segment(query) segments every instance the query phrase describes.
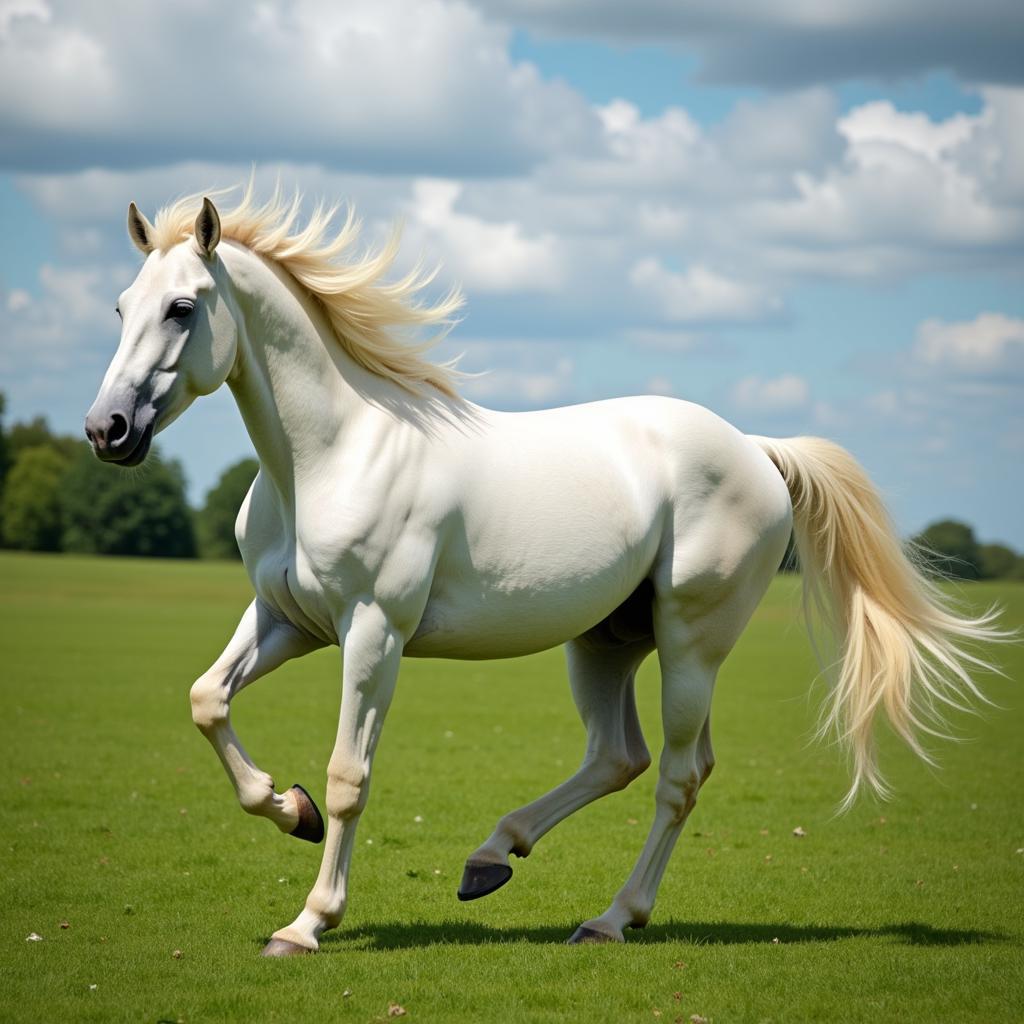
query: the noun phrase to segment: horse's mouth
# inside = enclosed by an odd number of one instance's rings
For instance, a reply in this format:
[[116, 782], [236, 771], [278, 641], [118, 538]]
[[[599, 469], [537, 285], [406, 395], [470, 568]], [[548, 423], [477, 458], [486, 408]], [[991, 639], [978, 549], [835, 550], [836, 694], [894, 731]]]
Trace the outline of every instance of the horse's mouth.
[[146, 427], [142, 433], [138, 442], [133, 449], [121, 458], [105, 460], [122, 467], [133, 467], [142, 463], [147, 456], [150, 449], [154, 432], [155, 417]]

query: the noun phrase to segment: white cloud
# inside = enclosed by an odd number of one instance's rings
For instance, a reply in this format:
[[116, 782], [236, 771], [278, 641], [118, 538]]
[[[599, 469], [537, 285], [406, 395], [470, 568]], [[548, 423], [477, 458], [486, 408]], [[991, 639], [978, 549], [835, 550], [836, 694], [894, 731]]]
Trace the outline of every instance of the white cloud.
[[760, 288], [732, 280], [701, 265], [693, 265], [683, 272], [667, 270], [657, 259], [645, 258], [636, 263], [630, 271], [629, 281], [638, 292], [655, 300], [662, 318], [674, 323], [739, 322], [762, 319], [781, 310], [781, 302]]
[[506, 369], [496, 370], [468, 384], [465, 389], [469, 396], [485, 400], [496, 401], [504, 405], [523, 403], [529, 406], [542, 406], [554, 403], [563, 396], [571, 373], [571, 362], [558, 363], [551, 371], [536, 371], [532, 372]]
[[919, 326], [912, 354], [919, 363], [934, 370], [951, 372], [965, 376], [983, 376], [993, 374], [1021, 374], [1024, 370], [1024, 320], [992, 312], [980, 314], [972, 321], [948, 322], [937, 319], [926, 320]]
[[528, 292], [557, 290], [563, 283], [565, 269], [556, 238], [549, 232], [534, 238], [527, 238], [521, 225], [514, 221], [493, 222], [455, 210], [455, 206], [464, 188], [458, 181], [436, 180], [416, 180], [410, 205], [410, 239], [439, 254], [444, 263], [446, 276], [455, 277], [468, 288], [480, 292]]
[[867, 416], [862, 418], [894, 439], [899, 438], [926, 451], [938, 451], [940, 446], [959, 452], [969, 462], [992, 460], [994, 452], [1015, 450], [1024, 440], [1024, 320], [988, 311], [966, 321], [944, 321], [934, 317], [919, 323], [912, 342], [892, 359], [878, 365], [874, 376], [886, 378], [888, 386], [866, 397], [863, 403]]
[[14, 23], [20, 19], [45, 23], [50, 20], [51, 12], [44, 0], [1, 0], [0, 5], [0, 42], [4, 42], [10, 35]]
[[[547, 345], [539, 349], [534, 345], [525, 347], [506, 344], [499, 346], [485, 344], [472, 346], [474, 358], [479, 361], [485, 353], [505, 364], [472, 377], [465, 382], [461, 390], [471, 399], [496, 405], [502, 408], [525, 408], [554, 405], [568, 400], [574, 374], [574, 362], [566, 355], [558, 356], [545, 365], [544, 357], [550, 353]], [[505, 349], [501, 354], [496, 349]]]
[[488, 20], [468, 4], [446, 0], [353, 0], [342, 5], [316, 0], [250, 5], [169, 4], [151, 0], [125, 5], [54, 0], [6, 17], [0, 39], [0, 159], [9, 167], [43, 170], [61, 166], [153, 166], [202, 154], [213, 160], [315, 159], [338, 166], [468, 173], [508, 173], [559, 149], [586, 150], [598, 137], [598, 122], [585, 100], [564, 84], [545, 81], [531, 64], [513, 61], [508, 52], [509, 30]]
[[0, 371], [13, 390], [21, 391], [27, 386], [44, 397], [59, 392], [72, 372], [98, 366], [115, 351], [121, 330], [114, 309], [117, 294], [133, 279], [134, 271], [125, 265], [100, 265], [84, 268], [44, 264], [39, 271], [38, 294], [33, 295], [24, 289], [13, 289], [0, 297], [8, 313], [0, 355]]
[[[453, 336], [457, 346], [469, 327], [477, 337], [521, 337], [547, 331], [568, 338], [615, 338], [654, 361], [664, 352], [714, 351], [703, 336], [709, 326], [753, 325], [780, 320], [786, 293], [806, 277], [855, 275], [888, 284], [894, 274], [967, 266], [1021, 267], [1024, 236], [1021, 210], [996, 194], [996, 180], [1008, 186], [1001, 159], [1016, 98], [1004, 89], [972, 118], [933, 119], [907, 116], [886, 106], [858, 107], [842, 118], [828, 113], [830, 98], [817, 92], [798, 96], [790, 113], [778, 97], [748, 103], [721, 125], [705, 130], [679, 111], [644, 119], [631, 104], [606, 104], [601, 113], [605, 142], [590, 154], [552, 157], [530, 171], [504, 177], [447, 179], [339, 172], [314, 163], [282, 163], [258, 169], [259, 191], [268, 193], [278, 172], [286, 188], [298, 184], [310, 198], [355, 199], [370, 244], [382, 239], [397, 216], [407, 221], [402, 263], [442, 264], [437, 290], [462, 282], [469, 294], [468, 323]], [[248, 164], [195, 161], [138, 171], [124, 169], [21, 175], [16, 184], [58, 226], [64, 258], [81, 272], [135, 258], [124, 233], [125, 206], [133, 198], [150, 214], [176, 193], [244, 180]], [[508, 382], [511, 393], [542, 392], [552, 366], [520, 366], [505, 348], [489, 364], [518, 375]], [[69, 311], [50, 304], [49, 329], [83, 337]], [[777, 127], [790, 142], [779, 150], [757, 142], [759, 116], [767, 139]], [[747, 163], [732, 155], [748, 139]], [[873, 164], [865, 155], [872, 147], [886, 158]], [[792, 166], [784, 165], [785, 147], [794, 151]]]
[[962, 113], [955, 114], [943, 121], [935, 122], [922, 112], [906, 112], [897, 110], [890, 101], [874, 101], [855, 108], [837, 122], [838, 131], [849, 141], [853, 150], [864, 158], [870, 153], [870, 145], [891, 143], [921, 154], [936, 162], [944, 153], [966, 143], [979, 124], [980, 118]]
[[554, 174], [571, 177], [579, 188], [596, 189], [611, 187], [650, 194], [650, 190], [678, 189], [690, 186], [701, 187], [703, 163], [713, 155], [702, 128], [685, 109], [670, 106], [656, 116], [645, 118], [635, 105], [623, 99], [617, 99], [606, 105], [595, 108], [603, 130], [600, 146], [561, 154], [561, 165], [554, 168]]
[[[281, 161], [255, 166], [249, 163], [191, 160], [149, 168], [97, 168], [17, 175], [15, 182], [47, 216], [71, 228], [96, 227], [125, 239], [125, 220], [128, 201], [134, 201], [152, 217], [161, 206], [179, 195], [197, 191], [211, 191], [243, 185], [255, 171], [256, 186], [261, 195], [269, 195], [279, 181], [285, 190], [298, 187], [311, 198], [334, 202], [357, 198], [361, 214], [375, 216], [396, 215], [395, 199], [410, 179], [404, 177], [334, 172], [316, 164], [297, 164]], [[238, 193], [225, 199], [229, 204], [237, 200]]]
[[970, 169], [981, 185], [995, 200], [1019, 206], [1024, 203], [1024, 133], [1019, 129], [1024, 120], [1024, 89], [998, 88], [989, 87], [981, 91], [986, 104], [971, 146], [960, 153], [961, 164]]
[[701, 332], [671, 328], [629, 328], [623, 332], [623, 337], [628, 341], [641, 347], [679, 353], [693, 350], [704, 344], [706, 338]]
[[610, 152], [620, 160], [653, 164], [671, 161], [679, 155], [684, 154], [701, 140], [702, 132], [696, 121], [682, 108], [670, 107], [657, 117], [644, 119], [635, 105], [620, 97], [603, 107], [598, 107], [597, 111], [608, 140]]
[[[394, 47], [361, 87], [367, 105], [343, 114], [354, 119], [342, 133], [354, 159], [390, 174], [332, 170], [332, 153], [311, 148], [322, 159], [279, 162], [286, 185], [298, 181], [311, 196], [352, 197], [375, 231], [406, 211], [410, 249], [421, 248], [428, 263], [445, 261], [445, 277], [480, 295], [530, 294], [541, 314], [585, 319], [616, 329], [653, 329], [707, 321], [755, 323], [778, 314], [783, 294], [797, 279], [827, 275], [890, 282], [893, 276], [949, 269], [1020, 266], [1024, 255], [1024, 142], [1014, 126], [1024, 114], [1024, 90], [986, 89], [983, 112], [936, 120], [882, 103], [866, 104], [838, 117], [835, 97], [822, 88], [740, 101], [721, 124], [704, 129], [687, 111], [674, 107], [648, 118], [625, 99], [592, 108], [566, 85], [556, 87], [575, 113], [543, 108], [551, 84], [507, 56], [508, 33], [472, 10], [430, 0], [407, 31], [387, 36], [398, 0], [372, 6], [361, 0], [314, 31], [316, 4], [308, 0], [287, 13], [265, 14], [238, 48], [257, 64], [263, 44], [280, 49], [282, 75], [294, 75], [300, 38], [331, 54], [365, 36], [369, 49]], [[471, 149], [493, 143], [493, 126], [462, 119], [463, 107], [433, 82], [417, 131], [404, 131], [411, 110], [404, 92], [424, 56], [410, 57], [414, 28], [422, 46], [450, 47], [436, 39], [447, 25], [470, 51], [505, 54], [486, 74], [522, 74], [533, 82], [514, 94], [523, 102], [510, 122], [502, 95], [484, 90], [478, 100], [507, 142], [506, 126], [532, 119], [531, 166], [511, 159], [500, 176], [474, 176], [476, 157], [466, 157], [460, 177], [425, 178], [418, 168], [431, 160], [420, 129], [439, 118], [460, 126]], [[129, 197], [151, 210], [181, 190], [235, 182], [248, 174], [248, 162], [210, 158], [138, 171], [104, 169], [20, 176], [21, 187], [63, 224], [65, 252], [111, 258], [94, 229], [104, 214], [123, 248], [120, 226]], [[320, 139], [340, 138], [331, 122], [302, 124], [323, 110], [299, 89], [287, 132], [272, 121], [255, 133], [242, 115], [231, 127], [258, 146], [272, 141], [276, 162], [296, 151], [295, 133], [318, 131]], [[214, 18], [199, 25], [198, 7], [185, 18], [200, 38], [241, 31]], [[180, 132], [171, 120], [163, 128], [194, 154], [207, 151], [205, 136]], [[115, 31], [100, 7], [82, 6], [101, 39]], [[241, 88], [231, 64], [217, 71], [228, 95]], [[382, 78], [405, 60], [410, 71], [391, 87]], [[43, 27], [50, 33], [74, 19], [65, 9]], [[565, 128], [565, 139], [538, 143], [544, 132]], [[115, 128], [120, 137], [139, 138], [130, 121]], [[461, 142], [449, 138], [444, 144], [457, 165]], [[395, 149], [389, 154], [373, 149], [384, 135]], [[269, 25], [281, 28], [282, 40], [268, 42]], [[258, 108], [259, 91], [244, 109]], [[470, 93], [481, 83], [463, 80]]]
[[[1007, 171], [1004, 146], [1018, 145], [1008, 120], [1020, 106], [1015, 93], [986, 91], [986, 107], [977, 115], [934, 120], [871, 103], [840, 118], [828, 111], [834, 100], [817, 90], [795, 96], [789, 112], [779, 97], [746, 102], [719, 126], [704, 130], [683, 111], [671, 110], [647, 119], [627, 102], [601, 107], [602, 144], [573, 156], [555, 155], [529, 171], [497, 178], [448, 178], [339, 172], [313, 162], [264, 165], [257, 174], [260, 190], [267, 194], [278, 172], [286, 188], [298, 184], [311, 198], [354, 199], [372, 244], [403, 213], [406, 221], [405, 262], [442, 263], [439, 289], [460, 281], [469, 293], [473, 329], [511, 334], [540, 329], [580, 337], [599, 331], [661, 347], [690, 348], [693, 328], [709, 324], [755, 324], [778, 319], [786, 292], [802, 279], [827, 275], [891, 283], [893, 275], [968, 267], [1020, 268], [1024, 254], [1024, 210], [1010, 199], [1015, 172]], [[20, 175], [16, 183], [46, 215], [59, 223], [63, 253], [86, 267], [130, 255], [123, 228], [126, 202], [135, 198], [150, 215], [167, 199], [184, 191], [238, 182], [248, 176], [248, 164], [194, 161], [139, 171], [94, 169], [79, 172]], [[775, 131], [788, 141], [783, 148], [770, 144]]]
[[848, 144], [843, 159], [818, 175], [796, 168], [793, 173], [796, 195], [759, 198], [739, 215], [746, 236], [760, 241], [765, 259], [781, 272], [888, 278], [896, 274], [977, 266], [1006, 266], [1008, 260], [1019, 260], [1024, 246], [1024, 208], [1006, 202], [988, 185], [983, 168], [999, 160], [997, 143], [983, 160], [975, 142], [986, 125], [991, 136], [1008, 112], [988, 107], [977, 116], [958, 114], [941, 121], [897, 111], [889, 103], [873, 103], [854, 109], [837, 123]]
[[823, 87], [757, 99], [740, 99], [715, 133], [725, 160], [756, 169], [761, 174], [776, 168], [789, 172], [797, 166], [805, 170], [818, 169], [842, 155], [843, 141], [837, 130], [844, 122], [837, 122], [838, 103], [834, 94]]
[[28, 307], [32, 303], [31, 295], [23, 289], [11, 289], [6, 298], [6, 306], [9, 312], [16, 313], [21, 311]]
[[806, 408], [811, 392], [808, 383], [803, 377], [793, 374], [786, 374], [775, 378], [766, 379], [755, 375], [745, 377], [738, 381], [733, 389], [732, 398], [735, 405], [741, 409], [754, 412], [783, 412]]

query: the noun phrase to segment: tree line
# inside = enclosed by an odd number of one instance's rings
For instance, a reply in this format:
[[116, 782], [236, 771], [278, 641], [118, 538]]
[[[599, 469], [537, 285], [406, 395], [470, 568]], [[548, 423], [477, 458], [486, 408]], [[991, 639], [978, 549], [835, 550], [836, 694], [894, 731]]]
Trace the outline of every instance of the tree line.
[[5, 398], [0, 393], [0, 545], [21, 550], [184, 558], [239, 558], [233, 530], [238, 509], [258, 469], [257, 459], [245, 459], [228, 468], [207, 495], [201, 509], [192, 509], [187, 502], [185, 476], [179, 461], [163, 458], [155, 445], [143, 466], [131, 471], [99, 462], [86, 441], [53, 432], [42, 416], [6, 427], [3, 421]]
[[[0, 393], [0, 545], [25, 550], [188, 558], [239, 558], [233, 530], [238, 509], [259, 468], [256, 458], [244, 459], [225, 470], [198, 510], [187, 503], [184, 473], [178, 461], [164, 459], [156, 446], [140, 469], [127, 471], [97, 461], [86, 441], [52, 432], [43, 417], [4, 427], [4, 396]], [[1006, 544], [980, 542], [969, 525], [953, 520], [940, 520], [912, 538], [910, 544], [936, 575], [961, 579], [1024, 579], [1024, 557]], [[797, 569], [795, 555], [790, 549], [781, 568]]]

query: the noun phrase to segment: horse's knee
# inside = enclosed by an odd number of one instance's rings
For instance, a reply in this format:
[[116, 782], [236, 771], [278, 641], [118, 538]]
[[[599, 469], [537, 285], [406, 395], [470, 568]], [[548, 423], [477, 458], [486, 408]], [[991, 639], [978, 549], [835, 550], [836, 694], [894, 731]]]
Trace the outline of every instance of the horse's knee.
[[190, 689], [190, 698], [192, 718], [197, 727], [205, 734], [228, 719], [228, 707], [219, 678], [214, 678], [207, 674], [199, 678]]
[[368, 778], [364, 768], [353, 764], [329, 765], [326, 794], [326, 806], [328, 815], [333, 818], [350, 819], [358, 816], [365, 807], [368, 797]]

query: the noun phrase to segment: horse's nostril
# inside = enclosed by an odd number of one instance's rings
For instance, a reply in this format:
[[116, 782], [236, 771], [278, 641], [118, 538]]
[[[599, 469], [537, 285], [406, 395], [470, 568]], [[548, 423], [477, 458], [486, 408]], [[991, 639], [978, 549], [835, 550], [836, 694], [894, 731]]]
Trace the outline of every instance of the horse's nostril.
[[128, 424], [126, 418], [120, 414], [115, 413], [111, 416], [111, 420], [107, 435], [108, 444], [114, 445], [123, 440], [128, 434]]

